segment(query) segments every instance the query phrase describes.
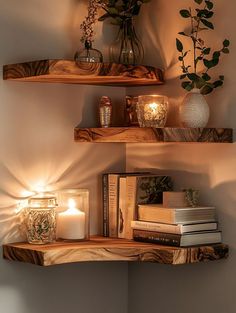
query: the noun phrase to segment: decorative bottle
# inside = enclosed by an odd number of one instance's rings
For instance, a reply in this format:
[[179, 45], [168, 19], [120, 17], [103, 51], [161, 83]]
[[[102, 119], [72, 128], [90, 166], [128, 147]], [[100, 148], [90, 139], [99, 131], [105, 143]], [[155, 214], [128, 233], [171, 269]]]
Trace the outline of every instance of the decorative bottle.
[[100, 125], [103, 128], [107, 128], [111, 126], [112, 109], [112, 105], [111, 100], [108, 96], [103, 96], [100, 101], [99, 109]]

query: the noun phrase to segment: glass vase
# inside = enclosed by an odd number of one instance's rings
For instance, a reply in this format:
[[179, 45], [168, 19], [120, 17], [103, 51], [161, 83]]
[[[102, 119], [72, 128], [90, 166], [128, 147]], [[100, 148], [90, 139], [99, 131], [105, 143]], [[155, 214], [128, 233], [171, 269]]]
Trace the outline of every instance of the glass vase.
[[110, 56], [111, 62], [122, 64], [131, 65], [141, 64], [143, 60], [144, 54], [144, 50], [141, 42], [137, 36], [133, 22], [133, 18], [129, 18], [122, 21], [118, 33], [117, 37], [115, 41], [111, 46], [110, 51]]
[[81, 62], [94, 63], [102, 63], [103, 61], [103, 57], [102, 53], [98, 50], [93, 48], [92, 46], [92, 42], [90, 41], [85, 41], [84, 49], [81, 50], [76, 52], [74, 58], [74, 59], [77, 65], [78, 64]]

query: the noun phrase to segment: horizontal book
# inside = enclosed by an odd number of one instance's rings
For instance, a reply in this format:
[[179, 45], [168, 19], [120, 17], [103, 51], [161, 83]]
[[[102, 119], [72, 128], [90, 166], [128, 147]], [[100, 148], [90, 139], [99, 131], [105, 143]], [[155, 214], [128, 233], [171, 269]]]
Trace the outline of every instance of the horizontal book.
[[191, 232], [208, 231], [217, 230], [218, 226], [217, 222], [204, 223], [192, 224], [177, 224], [179, 225], [174, 224], [154, 223], [155, 222], [134, 221], [132, 221], [131, 224], [132, 229], [142, 230], [160, 232], [165, 233], [178, 234], [182, 234]]
[[221, 232], [219, 231], [200, 232], [192, 233], [188, 233], [180, 235], [178, 234], [172, 234], [157, 232], [146, 231], [140, 230], [133, 230], [133, 237], [135, 241], [153, 243], [162, 245], [166, 245], [179, 247], [183, 247], [199, 245], [203, 245], [221, 243], [222, 239]]
[[151, 204], [144, 205], [138, 205], [138, 220], [153, 222], [163, 223], [170, 224], [184, 224], [209, 222], [213, 222], [217, 221], [216, 211], [215, 207], [198, 207], [194, 208], [190, 207], [184, 208], [165, 208], [161, 205]]

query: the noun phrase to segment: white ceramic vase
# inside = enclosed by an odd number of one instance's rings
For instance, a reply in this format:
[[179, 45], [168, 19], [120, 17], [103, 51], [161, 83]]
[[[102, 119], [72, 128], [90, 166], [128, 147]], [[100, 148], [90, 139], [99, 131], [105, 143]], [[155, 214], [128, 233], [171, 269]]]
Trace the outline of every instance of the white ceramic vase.
[[180, 121], [180, 122], [183, 127], [194, 128], [205, 128], [208, 122], [210, 113], [208, 104], [205, 99], [203, 95], [200, 92], [200, 90], [195, 88], [190, 92], [186, 95], [180, 107], [179, 113]]

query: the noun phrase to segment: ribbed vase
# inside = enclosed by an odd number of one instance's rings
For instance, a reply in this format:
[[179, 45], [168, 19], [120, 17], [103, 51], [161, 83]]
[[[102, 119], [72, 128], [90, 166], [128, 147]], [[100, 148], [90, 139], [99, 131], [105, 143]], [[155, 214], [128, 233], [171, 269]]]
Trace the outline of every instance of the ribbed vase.
[[180, 122], [183, 127], [194, 128], [205, 128], [208, 122], [210, 113], [208, 104], [205, 99], [203, 95], [200, 92], [200, 90], [195, 88], [190, 92], [186, 95], [180, 107], [179, 113], [180, 121]]

